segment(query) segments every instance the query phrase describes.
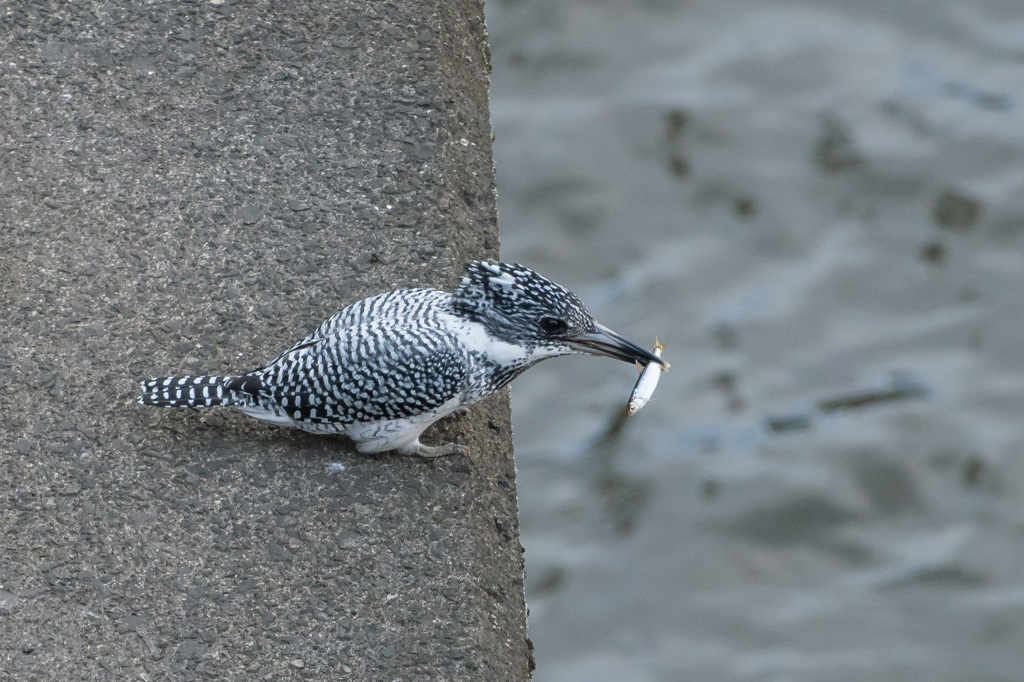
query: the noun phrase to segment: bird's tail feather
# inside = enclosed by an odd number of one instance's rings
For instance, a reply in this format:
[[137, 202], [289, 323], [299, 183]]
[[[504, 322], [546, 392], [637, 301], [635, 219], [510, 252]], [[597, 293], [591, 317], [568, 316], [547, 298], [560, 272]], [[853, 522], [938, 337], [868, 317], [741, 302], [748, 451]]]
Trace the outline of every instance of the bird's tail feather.
[[141, 394], [138, 398], [138, 404], [166, 407], [194, 407], [229, 406], [240, 402], [236, 391], [226, 388], [224, 384], [235, 377], [230, 376], [188, 376], [184, 377], [161, 377], [148, 379], [141, 382]]

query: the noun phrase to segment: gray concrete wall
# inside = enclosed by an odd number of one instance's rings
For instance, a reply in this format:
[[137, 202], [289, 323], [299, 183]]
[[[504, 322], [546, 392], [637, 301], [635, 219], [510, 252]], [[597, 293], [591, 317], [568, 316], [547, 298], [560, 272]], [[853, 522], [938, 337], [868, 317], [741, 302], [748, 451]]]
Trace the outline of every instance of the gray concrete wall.
[[[227, 411], [175, 411], [140, 408], [134, 402], [137, 379], [165, 373], [242, 372], [274, 356], [349, 301], [402, 285], [453, 286], [466, 260], [498, 254], [487, 94], [487, 53], [481, 4], [473, 0], [396, 0], [114, 3], [18, 1], [0, 8], [0, 428], [0, 677], [19, 680], [298, 679], [527, 679], [530, 670], [507, 393], [478, 405], [469, 418], [437, 428], [428, 442], [455, 440], [471, 446], [473, 457], [426, 461], [395, 456], [358, 456], [343, 441], [271, 427]], [[337, 460], [346, 470], [327, 476], [324, 465]]]

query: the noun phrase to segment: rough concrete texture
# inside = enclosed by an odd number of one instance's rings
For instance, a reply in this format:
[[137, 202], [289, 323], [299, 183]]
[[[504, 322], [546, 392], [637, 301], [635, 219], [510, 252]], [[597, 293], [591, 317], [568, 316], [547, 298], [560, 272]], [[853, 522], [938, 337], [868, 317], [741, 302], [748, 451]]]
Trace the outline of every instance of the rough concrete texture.
[[[507, 393], [480, 404], [468, 418], [428, 431], [427, 442], [454, 440], [471, 446], [472, 457], [428, 461], [391, 455], [357, 456], [347, 441], [276, 428], [232, 412], [143, 409], [134, 403], [138, 380], [155, 374], [244, 371], [274, 356], [347, 302], [402, 285], [452, 286], [467, 259], [497, 254], [484, 23], [478, 0], [174, 2], [127, 3], [18, 0], [0, 10], [0, 312], [0, 669], [5, 680], [527, 679], [529, 666]], [[329, 462], [341, 462], [345, 471], [325, 474]]]

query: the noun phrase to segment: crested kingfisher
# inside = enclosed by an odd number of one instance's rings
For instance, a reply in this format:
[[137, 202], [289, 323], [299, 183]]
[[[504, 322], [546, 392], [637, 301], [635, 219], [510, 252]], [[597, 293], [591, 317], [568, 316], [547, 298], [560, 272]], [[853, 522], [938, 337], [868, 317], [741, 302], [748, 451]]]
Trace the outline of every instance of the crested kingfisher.
[[392, 450], [427, 457], [466, 453], [464, 445], [426, 446], [419, 441], [421, 433], [438, 419], [475, 403], [508, 384], [522, 372], [544, 359], [573, 353], [605, 356], [644, 366], [653, 362], [667, 369], [668, 363], [597, 322], [575, 294], [520, 264], [478, 261], [470, 263], [455, 293], [426, 288], [400, 289], [354, 302], [324, 322], [313, 333], [265, 365], [241, 375], [160, 377], [142, 381], [139, 404], [168, 407], [233, 407], [254, 418], [319, 434], [342, 434], [353, 440], [359, 452], [372, 453]]

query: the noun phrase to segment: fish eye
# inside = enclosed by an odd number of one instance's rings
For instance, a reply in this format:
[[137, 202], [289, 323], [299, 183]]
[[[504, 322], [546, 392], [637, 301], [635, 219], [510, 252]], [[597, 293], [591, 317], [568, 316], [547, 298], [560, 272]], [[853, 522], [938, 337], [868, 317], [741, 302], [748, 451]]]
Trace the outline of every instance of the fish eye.
[[563, 334], [568, 330], [568, 325], [564, 320], [553, 317], [544, 317], [539, 320], [539, 325], [543, 332], [551, 336]]

